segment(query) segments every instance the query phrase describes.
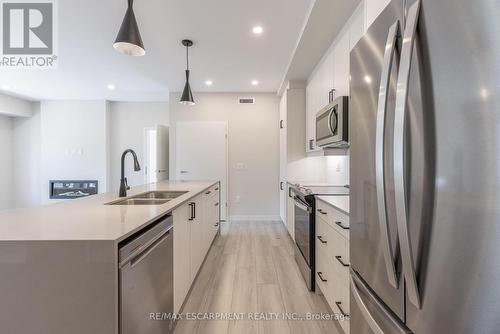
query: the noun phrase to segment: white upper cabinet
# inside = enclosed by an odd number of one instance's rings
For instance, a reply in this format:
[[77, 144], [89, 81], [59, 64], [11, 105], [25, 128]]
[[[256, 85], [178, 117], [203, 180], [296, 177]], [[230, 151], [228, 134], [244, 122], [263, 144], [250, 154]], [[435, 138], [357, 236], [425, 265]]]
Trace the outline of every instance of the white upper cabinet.
[[340, 96], [349, 95], [349, 62], [350, 44], [349, 35], [348, 31], [340, 36], [337, 40], [333, 50], [334, 60], [334, 81], [335, 95], [336, 97]]
[[316, 146], [315, 114], [329, 103], [329, 91], [334, 88], [334, 54], [330, 50], [323, 58], [321, 62], [317, 65], [313, 73], [309, 78], [306, 90], [306, 151], [309, 152], [320, 150], [320, 148]]

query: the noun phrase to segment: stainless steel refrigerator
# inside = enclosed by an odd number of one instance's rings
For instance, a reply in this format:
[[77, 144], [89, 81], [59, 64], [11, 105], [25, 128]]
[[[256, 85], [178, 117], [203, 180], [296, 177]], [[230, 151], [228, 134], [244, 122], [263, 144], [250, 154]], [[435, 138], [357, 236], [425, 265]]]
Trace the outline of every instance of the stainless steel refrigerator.
[[499, 333], [500, 327], [500, 1], [496, 0], [394, 0], [385, 9], [353, 49], [350, 56], [351, 71], [349, 132], [350, 136], [351, 231], [350, 236], [351, 276], [351, 334], [375, 333], [458, 334]]

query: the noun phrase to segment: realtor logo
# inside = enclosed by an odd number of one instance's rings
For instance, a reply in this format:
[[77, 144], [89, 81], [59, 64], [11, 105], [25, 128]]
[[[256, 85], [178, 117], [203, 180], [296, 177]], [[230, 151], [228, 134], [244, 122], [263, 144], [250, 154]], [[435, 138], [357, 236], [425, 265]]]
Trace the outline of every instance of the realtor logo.
[[0, 68], [55, 68], [57, 57], [55, 54], [55, 5], [54, 0], [32, 0], [29, 2], [24, 2], [17, 0], [1, 0], [1, 14], [2, 22], [1, 26], [2, 30], [2, 56], [0, 60]]

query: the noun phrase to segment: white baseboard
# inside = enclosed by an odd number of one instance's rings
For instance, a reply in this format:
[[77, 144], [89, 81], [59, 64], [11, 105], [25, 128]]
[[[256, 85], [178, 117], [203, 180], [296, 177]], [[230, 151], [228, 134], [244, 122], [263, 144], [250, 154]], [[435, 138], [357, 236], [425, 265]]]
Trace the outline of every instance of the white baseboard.
[[281, 221], [281, 219], [279, 215], [236, 215], [234, 216], [229, 216], [229, 222], [244, 221]]

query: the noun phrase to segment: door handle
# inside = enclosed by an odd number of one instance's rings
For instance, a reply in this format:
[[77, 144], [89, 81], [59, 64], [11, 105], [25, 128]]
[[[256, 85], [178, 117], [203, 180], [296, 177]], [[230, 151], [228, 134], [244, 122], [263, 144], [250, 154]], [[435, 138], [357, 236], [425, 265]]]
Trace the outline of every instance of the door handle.
[[205, 192], [206, 195], [208, 195], [212, 192], [210, 191]]
[[309, 213], [311, 213], [311, 208], [305, 205], [298, 201], [301, 201], [296, 197], [294, 197], [295, 203], [294, 201], [295, 206], [296, 206], [301, 209]]
[[341, 306], [342, 302], [340, 302], [336, 301], [335, 303], [340, 312], [341, 312], [342, 316], [347, 317], [349, 317], [349, 315], [344, 312]]
[[196, 217], [196, 213], [195, 209], [196, 211], [195, 205], [196, 207], [196, 203], [193, 202], [188, 204], [191, 208], [191, 218], [190, 216], [189, 221], [193, 221]]
[[190, 173], [188, 171], [182, 170], [181, 169], [180, 173], [183, 174]]
[[280, 129], [283, 129], [284, 127], [284, 121], [282, 120], [281, 119], [279, 123]]
[[317, 236], [317, 238], [321, 243], [326, 244], [327, 242], [327, 241], [322, 239], [322, 236]]
[[284, 184], [284, 182], [281, 181], [280, 184], [279, 188], [280, 186], [280, 190], [284, 190], [284, 186], [283, 188]]
[[321, 209], [316, 210], [321, 214], [326, 215], [327, 215], [327, 212], [325, 212]]
[[390, 233], [387, 218], [387, 209], [385, 199], [384, 151], [384, 140], [387, 103], [391, 72], [392, 65], [396, 48], [397, 37], [399, 32], [399, 19], [390, 27], [387, 38], [381, 76], [378, 103], [376, 126], [375, 164], [376, 174], [376, 193], [378, 212], [378, 216], [382, 241], [384, 259], [389, 282], [394, 288], [398, 288], [394, 256], [391, 244]]
[[350, 265], [345, 263], [342, 261], [342, 257], [340, 256], [335, 256], [336, 260], [343, 266], [345, 267], [349, 267]]
[[395, 113], [394, 126], [394, 153], [393, 151], [394, 175], [395, 203], [398, 233], [400, 244], [404, 275], [407, 285], [408, 296], [411, 303], [418, 308], [421, 306], [412, 248], [408, 224], [405, 183], [404, 166], [405, 148], [404, 141], [405, 135], [406, 109], [412, 57], [416, 36], [416, 31], [420, 8], [420, 0], [418, 0], [409, 8], [405, 32], [404, 32], [400, 66], [398, 76]]
[[309, 149], [312, 150], [314, 149], [314, 139], [310, 139], [309, 142]]
[[339, 226], [341, 228], [345, 230], [349, 230], [349, 227], [347, 226], [345, 226], [341, 223], [343, 222], [337, 221], [334, 223]]
[[292, 189], [290, 186], [288, 189], [288, 195], [290, 198], [293, 197], [292, 193]]
[[323, 273], [321, 272], [317, 272], [318, 277], [319, 277], [322, 282], [327, 282], [327, 279], [324, 279], [322, 276]]

